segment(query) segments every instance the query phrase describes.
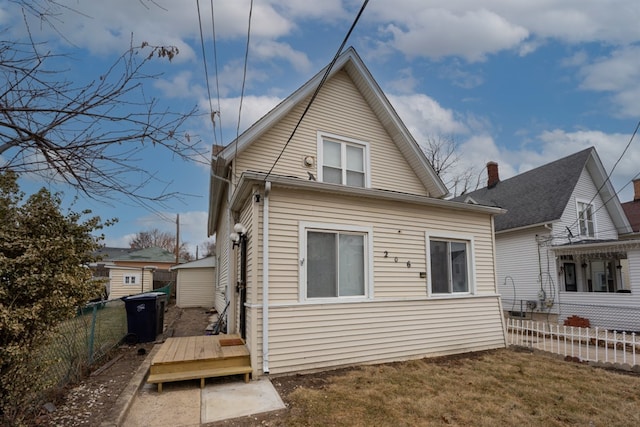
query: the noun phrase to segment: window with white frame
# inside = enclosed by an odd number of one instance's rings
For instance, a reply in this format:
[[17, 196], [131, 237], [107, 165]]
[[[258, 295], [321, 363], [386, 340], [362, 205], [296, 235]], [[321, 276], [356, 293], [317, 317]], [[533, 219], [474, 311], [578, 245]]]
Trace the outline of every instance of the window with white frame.
[[126, 285], [137, 285], [140, 283], [139, 279], [139, 275], [135, 274], [127, 274], [123, 276], [123, 283]]
[[368, 159], [369, 157], [368, 150], [368, 143], [347, 138], [340, 137], [319, 132], [318, 137], [319, 166], [318, 171], [320, 181], [357, 187], [369, 187]]
[[300, 228], [301, 240], [301, 263], [302, 295], [306, 300], [336, 298], [349, 298], [366, 297], [369, 293], [369, 288], [371, 257], [371, 229], [366, 227], [355, 227], [351, 226], [339, 227], [321, 224], [301, 224]]
[[580, 234], [582, 236], [590, 237], [594, 237], [595, 235], [594, 216], [593, 205], [589, 203], [578, 201], [577, 204], [578, 217]]
[[472, 239], [464, 238], [447, 238], [431, 236], [427, 235], [428, 259], [428, 278], [429, 294], [434, 295], [438, 295], [472, 293], [473, 283]]

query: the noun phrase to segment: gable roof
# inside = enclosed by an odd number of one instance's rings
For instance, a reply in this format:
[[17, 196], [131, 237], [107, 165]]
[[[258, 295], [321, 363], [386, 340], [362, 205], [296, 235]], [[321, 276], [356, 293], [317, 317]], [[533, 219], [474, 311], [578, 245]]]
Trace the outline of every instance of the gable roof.
[[508, 213], [495, 217], [495, 232], [556, 222], [560, 219], [570, 199], [582, 172], [586, 168], [590, 174], [596, 187], [600, 189], [600, 194], [613, 221], [620, 233], [631, 232], [629, 224], [625, 217], [619, 202], [595, 149], [591, 147], [581, 151], [502, 181], [490, 188], [486, 187], [455, 198], [454, 200], [496, 206], [506, 209]]
[[215, 256], [209, 256], [196, 260], [180, 264], [174, 266], [169, 269], [171, 271], [183, 269], [208, 268], [212, 268], [216, 267], [216, 261]]
[[175, 263], [175, 254], [162, 248], [155, 247], [140, 249], [105, 247], [96, 250], [96, 255], [100, 255], [103, 261], [112, 261], [153, 262]]
[[[349, 47], [338, 58], [328, 76], [327, 80], [342, 70], [346, 71], [380, 122], [396, 145], [411, 168], [432, 197], [442, 198], [448, 195], [448, 190], [410, 133], [353, 47]], [[209, 221], [208, 228], [209, 235], [214, 233], [219, 212], [216, 207], [220, 206], [225, 188], [228, 167], [236, 155], [240, 154], [268, 130], [283, 118], [315, 91], [326, 71], [327, 66], [250, 127], [216, 156], [212, 156], [212, 165], [210, 183]]]

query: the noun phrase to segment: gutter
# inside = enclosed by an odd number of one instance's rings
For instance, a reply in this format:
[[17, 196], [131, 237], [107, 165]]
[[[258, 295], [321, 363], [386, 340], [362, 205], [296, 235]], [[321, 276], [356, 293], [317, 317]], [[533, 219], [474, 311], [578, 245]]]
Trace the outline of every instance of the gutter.
[[262, 297], [263, 301], [262, 314], [262, 335], [263, 341], [262, 346], [263, 374], [269, 374], [269, 196], [271, 189], [271, 182], [265, 181], [264, 197], [263, 202], [263, 234], [262, 238], [263, 252], [263, 270], [262, 274], [263, 282], [263, 293]]

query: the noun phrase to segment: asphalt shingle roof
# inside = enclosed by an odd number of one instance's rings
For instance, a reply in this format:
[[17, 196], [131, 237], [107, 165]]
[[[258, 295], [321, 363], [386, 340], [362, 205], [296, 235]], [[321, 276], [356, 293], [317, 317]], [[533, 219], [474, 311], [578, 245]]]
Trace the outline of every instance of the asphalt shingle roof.
[[500, 231], [553, 221], [560, 219], [582, 172], [594, 148], [590, 147], [579, 152], [499, 182], [492, 188], [483, 188], [457, 197], [452, 200], [463, 201], [470, 197], [476, 202], [480, 204], [500, 207], [506, 209], [508, 213], [495, 216], [495, 230]]

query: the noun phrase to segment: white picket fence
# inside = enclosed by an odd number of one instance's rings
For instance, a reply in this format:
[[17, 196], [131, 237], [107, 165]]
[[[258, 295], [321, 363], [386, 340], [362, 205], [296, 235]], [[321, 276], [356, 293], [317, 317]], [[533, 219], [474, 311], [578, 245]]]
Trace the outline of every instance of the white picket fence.
[[583, 328], [528, 320], [508, 318], [507, 322], [508, 334], [508, 344], [532, 348], [578, 359], [584, 361], [610, 364], [626, 365], [634, 367], [640, 364], [640, 340], [635, 333], [618, 332], [597, 328]]

